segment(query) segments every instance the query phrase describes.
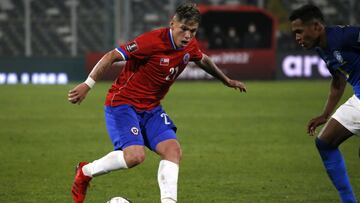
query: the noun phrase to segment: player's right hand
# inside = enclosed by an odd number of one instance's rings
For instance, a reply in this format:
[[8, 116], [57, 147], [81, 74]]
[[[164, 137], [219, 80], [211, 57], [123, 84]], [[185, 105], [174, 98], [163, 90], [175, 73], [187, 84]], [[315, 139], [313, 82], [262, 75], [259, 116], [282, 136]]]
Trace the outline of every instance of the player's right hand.
[[307, 126], [307, 133], [311, 136], [315, 135], [316, 131], [315, 131], [317, 127], [327, 122], [327, 118], [325, 116], [321, 115], [320, 116], [313, 118], [310, 120]]
[[74, 88], [68, 92], [68, 101], [74, 104], [80, 104], [85, 98], [87, 94], [90, 89], [90, 87], [84, 83], [81, 83]]

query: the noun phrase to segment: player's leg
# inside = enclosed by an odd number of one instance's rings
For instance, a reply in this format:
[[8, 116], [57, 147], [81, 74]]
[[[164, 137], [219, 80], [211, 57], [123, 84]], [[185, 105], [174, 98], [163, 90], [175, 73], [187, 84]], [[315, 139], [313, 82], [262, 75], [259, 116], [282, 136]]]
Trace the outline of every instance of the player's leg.
[[106, 122], [109, 135], [113, 143], [115, 151], [109, 153], [103, 157], [90, 163], [82, 162], [79, 164], [72, 188], [73, 197], [76, 203], [80, 203], [84, 201], [88, 185], [93, 177], [108, 173], [115, 170], [124, 169], [135, 166], [143, 162], [145, 158], [144, 143], [139, 127], [139, 123], [135, 110], [129, 106], [125, 105], [117, 107], [106, 107], [105, 110]]
[[160, 190], [161, 198], [161, 203], [173, 203], [177, 201], [177, 186], [179, 170], [179, 163], [181, 159], [181, 150], [180, 145], [176, 139], [176, 127], [172, 121], [164, 111], [161, 107], [157, 107], [157, 108], [148, 113], [145, 125], [146, 140], [148, 145], [151, 150], [159, 154], [162, 159], [159, 164], [158, 175], [158, 181]]
[[[179, 164], [182, 156], [182, 153], [181, 148], [179, 142], [175, 139], [169, 139], [158, 143], [158, 145], [156, 147], [156, 151], [160, 156], [162, 160], [166, 160], [174, 163]], [[169, 132], [172, 133], [174, 132]]]
[[118, 150], [113, 151], [109, 153], [103, 157], [90, 163], [85, 162], [81, 162], [77, 167], [76, 174], [72, 188], [73, 197], [76, 203], [81, 203], [84, 201], [89, 183], [93, 177], [99, 176], [116, 170], [125, 169], [133, 167], [143, 162], [145, 158], [144, 146], [136, 145], [132, 145], [124, 149], [124, 151]]
[[180, 145], [176, 139], [170, 139], [160, 142], [156, 148], [156, 152], [160, 155], [161, 159], [159, 164], [158, 175], [158, 181], [160, 189], [161, 195], [161, 203], [172, 203], [177, 201], [177, 188], [179, 169], [179, 165], [182, 155]]
[[143, 162], [145, 158], [144, 146], [138, 145], [133, 145], [125, 148], [124, 151], [118, 150], [113, 151], [109, 153], [103, 157], [90, 163], [85, 162], [81, 162], [77, 168], [76, 174], [72, 188], [73, 197], [76, 203], [81, 203], [84, 201], [89, 183], [93, 177], [99, 176], [116, 170], [125, 169], [133, 167]]
[[131, 168], [143, 162], [145, 158], [145, 153], [144, 146], [140, 145], [133, 145], [126, 147], [123, 151], [119, 150], [116, 150], [109, 153], [103, 157], [88, 164], [83, 167], [83, 172], [85, 176], [93, 177], [108, 173], [115, 170]]
[[325, 168], [333, 184], [338, 191], [341, 198], [342, 202], [351, 203], [357, 203], [348, 177], [344, 160], [338, 148], [340, 144], [353, 135], [353, 133], [351, 132], [335, 119], [332, 117], [324, 127], [315, 141], [316, 145], [321, 157]]
[[128, 105], [123, 105], [116, 107], [105, 107], [105, 111], [106, 123], [109, 136], [114, 146], [115, 151], [111, 152], [100, 159], [88, 164], [83, 167], [84, 174], [91, 177], [101, 175], [115, 170], [133, 167], [143, 162], [145, 158], [144, 141], [142, 136], [136, 111], [132, 107]]

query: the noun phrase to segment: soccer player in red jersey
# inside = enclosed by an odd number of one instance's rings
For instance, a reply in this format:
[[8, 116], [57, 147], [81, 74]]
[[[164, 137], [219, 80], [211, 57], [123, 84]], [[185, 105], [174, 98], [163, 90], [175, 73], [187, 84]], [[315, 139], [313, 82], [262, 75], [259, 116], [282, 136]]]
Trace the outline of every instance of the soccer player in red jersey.
[[179, 6], [170, 22], [170, 27], [158, 29], [141, 35], [128, 43], [106, 53], [94, 67], [86, 81], [78, 85], [68, 93], [68, 99], [71, 103], [80, 104], [96, 81], [100, 79], [105, 71], [109, 69], [112, 63], [125, 60], [126, 64], [108, 92], [105, 104], [105, 113], [107, 129], [115, 150], [103, 157], [90, 163], [82, 162], [78, 166], [72, 189], [73, 199], [78, 203], [84, 202], [87, 188], [89, 183], [92, 178], [115, 170], [131, 168], [143, 162], [145, 158], [145, 146], [158, 154], [161, 158], [158, 173], [158, 181], [160, 189], [162, 203], [173, 203], [177, 201], [177, 187], [179, 167], [181, 156], [181, 150], [180, 145], [176, 138], [176, 127], [170, 118], [161, 107], [160, 100], [164, 97], [175, 80], [184, 69], [189, 61], [193, 61], [201, 68], [224, 83], [226, 86], [237, 89], [241, 92], [246, 92], [246, 87], [242, 82], [230, 79], [215, 65], [209, 57], [201, 52], [197, 44], [195, 37], [200, 21], [200, 14], [194, 3], [186, 3]]

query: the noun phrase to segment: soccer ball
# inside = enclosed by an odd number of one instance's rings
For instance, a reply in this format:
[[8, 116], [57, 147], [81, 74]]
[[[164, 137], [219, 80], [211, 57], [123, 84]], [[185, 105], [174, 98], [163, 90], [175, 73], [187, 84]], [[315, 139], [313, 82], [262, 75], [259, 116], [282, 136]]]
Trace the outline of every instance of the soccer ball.
[[110, 200], [106, 202], [109, 203], [131, 203], [131, 201], [125, 198], [121, 197], [114, 197]]

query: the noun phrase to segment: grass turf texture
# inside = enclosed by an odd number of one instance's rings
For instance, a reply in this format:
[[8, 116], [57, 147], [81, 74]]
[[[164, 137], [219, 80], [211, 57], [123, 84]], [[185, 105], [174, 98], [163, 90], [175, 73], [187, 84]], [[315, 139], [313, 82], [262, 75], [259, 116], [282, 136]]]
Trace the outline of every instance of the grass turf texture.
[[[164, 108], [178, 127], [178, 137], [183, 147], [183, 159], [181, 164], [178, 196], [179, 202], [189, 203], [236, 202], [339, 202], [337, 193], [327, 177], [314, 146], [313, 139], [305, 133], [308, 120], [322, 111], [328, 92], [329, 81], [270, 82], [247, 82], [248, 93], [241, 94], [218, 83], [212, 82], [179, 82], [174, 85], [163, 102]], [[67, 91], [75, 85], [59, 86], [0, 86], [0, 161], [0, 202], [71, 202], [70, 189], [73, 179], [75, 165], [80, 161], [91, 161], [101, 157], [113, 149], [106, 132], [103, 109], [104, 98], [110, 83], [98, 83], [81, 105], [73, 105], [67, 102]], [[136, 203], [159, 202], [159, 192], [156, 178], [159, 159], [154, 153], [147, 151], [147, 158], [143, 164], [130, 170], [114, 172], [94, 179], [87, 197], [87, 202], [105, 202], [112, 197], [118, 196], [128, 197]], [[352, 184], [358, 198], [360, 198], [360, 182], [358, 150], [359, 144], [358, 138], [352, 137], [341, 146]], [[348, 86], [342, 102], [352, 95], [352, 89]]]

